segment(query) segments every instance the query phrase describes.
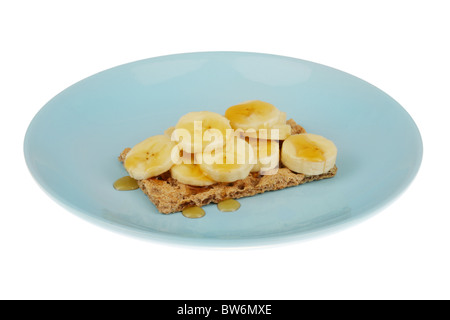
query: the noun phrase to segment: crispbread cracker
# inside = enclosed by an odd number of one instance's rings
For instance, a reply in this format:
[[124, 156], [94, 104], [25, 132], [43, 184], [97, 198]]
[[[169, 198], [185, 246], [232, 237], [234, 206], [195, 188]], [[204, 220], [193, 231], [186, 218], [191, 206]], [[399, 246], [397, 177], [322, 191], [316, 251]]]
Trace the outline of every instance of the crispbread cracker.
[[[337, 167], [335, 165], [329, 172], [320, 175], [310, 176], [293, 172], [287, 168], [283, 167], [279, 168], [276, 174], [270, 175], [259, 175], [259, 173], [251, 173], [244, 179], [229, 183], [217, 183], [210, 186], [202, 187], [197, 187], [191, 186], [181, 183], [170, 177], [170, 173], [168, 172], [156, 177], [138, 181], [138, 185], [160, 212], [166, 214], [177, 212], [189, 207], [196, 206], [203, 206], [212, 203], [216, 203], [228, 199], [235, 199], [251, 196], [269, 191], [279, 190], [309, 182], [334, 177], [337, 171]], [[297, 124], [294, 120], [291, 119], [286, 122], [292, 127], [292, 134], [305, 133], [304, 128]], [[126, 148], [119, 156], [119, 161], [123, 162], [130, 148]]]

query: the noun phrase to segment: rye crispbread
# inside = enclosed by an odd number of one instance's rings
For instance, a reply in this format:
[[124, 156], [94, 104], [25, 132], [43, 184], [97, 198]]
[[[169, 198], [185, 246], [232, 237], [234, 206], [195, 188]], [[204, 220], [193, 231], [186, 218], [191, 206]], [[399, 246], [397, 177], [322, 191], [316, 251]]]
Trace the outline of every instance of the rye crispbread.
[[[319, 175], [309, 176], [299, 173], [294, 172], [285, 167], [280, 167], [275, 175], [260, 175], [257, 173], [250, 173], [247, 178], [230, 183], [217, 183], [210, 186], [202, 187], [196, 187], [187, 185], [179, 182], [171, 177], [169, 171], [159, 176], [137, 181], [140, 188], [161, 213], [167, 214], [181, 211], [187, 207], [198, 206], [203, 206], [212, 203], [216, 203], [228, 199], [235, 199], [251, 196], [269, 191], [279, 190], [309, 182], [334, 177], [337, 171], [337, 167], [335, 165], [329, 172]], [[304, 128], [291, 119], [286, 122], [292, 127], [292, 134], [305, 133]], [[126, 148], [119, 156], [119, 161], [123, 162], [130, 148]]]

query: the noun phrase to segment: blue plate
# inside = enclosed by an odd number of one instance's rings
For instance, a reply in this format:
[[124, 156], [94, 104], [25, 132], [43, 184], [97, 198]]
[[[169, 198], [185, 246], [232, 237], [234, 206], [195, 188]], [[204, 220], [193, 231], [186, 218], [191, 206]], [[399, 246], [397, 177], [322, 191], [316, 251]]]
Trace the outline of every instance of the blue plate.
[[[350, 225], [369, 216], [395, 199], [412, 181], [419, 169], [422, 157], [422, 143], [420, 134], [413, 120], [403, 108], [387, 94], [361, 79], [335, 69], [311, 62], [282, 56], [255, 53], [233, 52], [201, 52], [158, 57], [126, 64], [98, 73], [75, 84], [58, 94], [39, 111], [30, 124], [24, 142], [25, 159], [31, 173], [36, 180], [51, 197], [71, 211], [101, 225], [136, 236], [180, 244], [228, 247], [268, 245], [302, 238]], [[223, 113], [229, 106], [251, 99], [264, 100], [275, 105], [303, 126], [309, 132], [322, 135], [334, 141], [338, 149], [337, 174], [334, 178], [242, 199], [240, 209], [232, 213], [220, 212], [215, 205], [205, 206], [206, 216], [200, 219], [187, 219], [179, 213], [162, 215], [140, 190], [119, 192], [112, 187], [113, 181], [127, 174], [116, 158], [125, 147], [130, 147], [150, 136], [160, 134], [187, 112], [207, 110]]]

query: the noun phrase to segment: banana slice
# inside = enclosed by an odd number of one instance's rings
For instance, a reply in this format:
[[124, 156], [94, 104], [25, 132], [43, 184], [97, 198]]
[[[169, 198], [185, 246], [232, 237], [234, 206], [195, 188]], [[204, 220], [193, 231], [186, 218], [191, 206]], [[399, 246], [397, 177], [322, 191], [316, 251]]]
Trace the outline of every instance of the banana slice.
[[271, 104], [269, 103], [258, 100], [251, 100], [228, 108], [225, 113], [225, 117], [230, 120], [231, 126], [235, 129], [240, 129], [244, 130], [244, 135], [249, 137], [256, 138], [279, 140], [285, 140], [291, 133], [291, 127], [286, 124], [286, 113], [281, 111]]
[[175, 162], [175, 165], [170, 169], [171, 177], [179, 181], [179, 182], [193, 186], [206, 186], [214, 184], [216, 182], [203, 173], [200, 168], [199, 165], [195, 164], [195, 154], [191, 154], [186, 152], [180, 152], [180, 155]]
[[262, 129], [256, 130], [252, 129], [248, 129], [245, 131], [241, 129], [237, 129], [236, 132], [238, 132], [242, 138], [260, 139], [271, 140], [276, 140], [278, 141], [287, 139], [291, 134], [292, 129], [290, 125], [285, 123], [283, 124], [278, 124], [274, 125], [271, 129]]
[[175, 129], [176, 128], [172, 126], [168, 128], [164, 131], [164, 135], [168, 136], [170, 138]]
[[195, 164], [187, 164], [181, 163], [183, 164], [178, 164], [173, 166], [170, 170], [171, 176], [175, 179], [182, 183], [189, 185], [196, 186], [207, 186], [211, 185], [216, 182], [204, 174], [199, 165]]
[[128, 153], [124, 161], [124, 166], [131, 177], [137, 180], [141, 180], [160, 175], [161, 174], [169, 170], [174, 164], [171, 156], [172, 150], [176, 145], [168, 136], [162, 135], [156, 135], [158, 136], [153, 136], [135, 145]]
[[[231, 139], [227, 141], [227, 145], [221, 150], [215, 152], [199, 154], [196, 155], [196, 159], [202, 171], [212, 179], [218, 182], [233, 182], [247, 177], [251, 171], [256, 162], [253, 149], [245, 140], [236, 137], [236, 143], [230, 143]], [[201, 155], [202, 159], [198, 159]]]
[[318, 175], [328, 172], [335, 165], [337, 154], [337, 148], [333, 142], [320, 135], [308, 133], [292, 135], [283, 142], [281, 154], [281, 161], [286, 167], [295, 172], [310, 175]]
[[[286, 124], [286, 122], [282, 123], [280, 123], [275, 125], [269, 130], [268, 131], [268, 135], [267, 139], [276, 140], [284, 140], [288, 138], [291, 134], [292, 129], [290, 125]], [[260, 135], [259, 136], [260, 138], [264, 138]]]
[[276, 173], [278, 169], [279, 165], [280, 151], [279, 146], [279, 142], [275, 140], [269, 140], [257, 139], [245, 138], [253, 148], [257, 160], [256, 164], [252, 168], [251, 172], [258, 172], [262, 175], [271, 175]]
[[281, 113], [275, 106], [269, 103], [258, 100], [251, 100], [229, 107], [225, 113], [225, 117], [230, 120], [231, 126], [235, 129], [253, 129], [257, 130], [262, 129], [267, 129], [276, 124], [280, 121]]
[[232, 130], [228, 119], [218, 113], [207, 111], [201, 111], [199, 112], [191, 112], [181, 117], [175, 127], [175, 129], [172, 134], [172, 140], [179, 142], [179, 146], [184, 150], [191, 153], [197, 153], [201, 152], [209, 145], [224, 144], [227, 134], [227, 130]]

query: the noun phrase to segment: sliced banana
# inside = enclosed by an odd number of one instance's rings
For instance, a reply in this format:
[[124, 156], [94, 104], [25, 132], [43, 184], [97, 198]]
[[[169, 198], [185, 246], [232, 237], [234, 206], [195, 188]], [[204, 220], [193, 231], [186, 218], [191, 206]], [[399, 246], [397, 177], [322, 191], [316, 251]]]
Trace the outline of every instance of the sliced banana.
[[308, 133], [292, 135], [283, 142], [281, 154], [281, 161], [286, 167], [295, 172], [310, 175], [318, 175], [328, 172], [335, 165], [337, 154], [337, 148], [333, 142], [320, 135]]
[[201, 152], [209, 145], [224, 144], [227, 134], [227, 130], [231, 130], [231, 126], [228, 119], [218, 113], [207, 111], [201, 111], [199, 112], [191, 112], [181, 117], [176, 125], [171, 137], [173, 140], [178, 142], [180, 147], [184, 150], [191, 153], [197, 153]]
[[262, 175], [271, 175], [276, 173], [278, 169], [279, 165], [279, 159], [280, 151], [279, 147], [280, 145], [278, 141], [274, 140], [269, 140], [257, 139], [245, 138], [253, 148], [257, 160], [251, 171], [252, 172], [258, 172]]
[[281, 111], [271, 104], [269, 103], [258, 100], [251, 100], [228, 108], [225, 113], [225, 117], [229, 119], [231, 126], [235, 129], [242, 129], [245, 136], [256, 138], [279, 140], [285, 140], [291, 133], [291, 127], [286, 124], [286, 113]]
[[[292, 129], [290, 125], [289, 125], [284, 122], [285, 123], [280, 123], [273, 126], [272, 127], [271, 129], [267, 131], [268, 135], [267, 139], [276, 140], [284, 140], [288, 138], [291, 134]], [[259, 135], [259, 138], [264, 138], [263, 136]]]
[[216, 182], [204, 174], [199, 165], [195, 164], [187, 164], [181, 163], [183, 164], [177, 164], [173, 166], [170, 170], [171, 176], [175, 179], [182, 183], [189, 185], [196, 186], [207, 186], [211, 185]]
[[279, 110], [273, 105], [269, 103], [258, 100], [251, 100], [229, 107], [225, 113], [225, 117], [230, 120], [231, 126], [235, 129], [253, 129], [257, 130], [262, 129], [267, 129], [279, 122], [281, 115], [281, 111]]
[[164, 131], [164, 134], [169, 137], [171, 137], [173, 132], [174, 132], [175, 128], [176, 127], [172, 126], [168, 128]]
[[141, 180], [160, 175], [161, 174], [169, 170], [174, 164], [171, 157], [172, 149], [177, 146], [167, 135], [158, 135], [150, 137], [134, 146], [128, 153], [124, 161], [124, 166], [131, 177], [137, 180]]
[[241, 137], [245, 138], [245, 137], [253, 139], [278, 140], [278, 141], [287, 139], [291, 134], [292, 129], [290, 125], [285, 123], [283, 124], [278, 124], [274, 125], [271, 129], [258, 129], [260, 130], [248, 129], [247, 130], [237, 129], [237, 131]]
[[[235, 143], [230, 143], [231, 139], [227, 141], [227, 145], [221, 151], [208, 153], [198, 154], [196, 155], [196, 159], [202, 171], [212, 179], [218, 182], [233, 182], [247, 177], [251, 171], [256, 162], [253, 149], [244, 139], [237, 138]], [[202, 159], [198, 159], [201, 155]]]

